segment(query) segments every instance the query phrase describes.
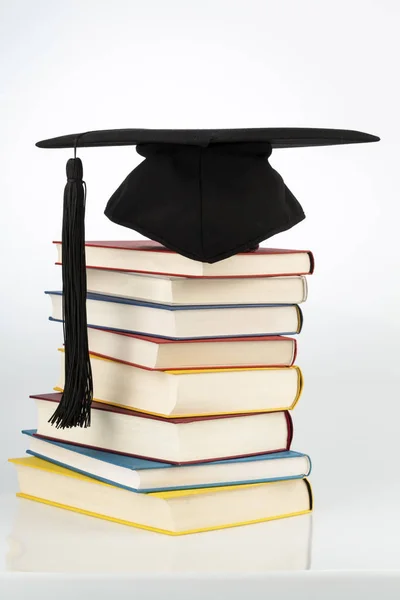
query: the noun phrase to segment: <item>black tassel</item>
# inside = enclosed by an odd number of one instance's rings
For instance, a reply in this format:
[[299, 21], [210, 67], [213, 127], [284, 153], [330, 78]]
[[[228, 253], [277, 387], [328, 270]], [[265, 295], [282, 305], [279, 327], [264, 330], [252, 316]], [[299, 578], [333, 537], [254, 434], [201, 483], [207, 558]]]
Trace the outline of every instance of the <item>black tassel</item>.
[[64, 193], [62, 236], [63, 317], [63, 321], [65, 352], [65, 380], [64, 389], [60, 403], [49, 421], [58, 428], [85, 427], [90, 426], [90, 409], [93, 396], [93, 386], [88, 344], [86, 305], [87, 284], [86, 279], [85, 240], [85, 229], [84, 224], [86, 196], [86, 186], [83, 180], [83, 169], [81, 160], [77, 157], [67, 161], [67, 182]]

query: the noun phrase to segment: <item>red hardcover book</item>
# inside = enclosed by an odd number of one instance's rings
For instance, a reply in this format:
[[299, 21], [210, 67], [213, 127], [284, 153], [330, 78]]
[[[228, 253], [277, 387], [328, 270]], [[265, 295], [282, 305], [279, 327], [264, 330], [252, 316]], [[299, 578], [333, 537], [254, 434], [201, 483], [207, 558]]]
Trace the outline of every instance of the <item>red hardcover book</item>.
[[173, 370], [235, 368], [274, 367], [293, 366], [297, 353], [297, 343], [294, 338], [283, 336], [236, 337], [178, 340], [171, 340], [163, 338], [140, 335], [89, 327], [88, 332], [90, 352], [97, 356], [109, 358], [147, 369], [163, 371]]
[[[131, 241], [86, 241], [86, 261], [87, 267], [178, 277], [194, 277], [215, 278], [287, 276], [292, 275], [304, 275], [311, 274], [314, 269], [314, 259], [310, 250], [303, 250], [280, 249], [260, 247], [253, 252], [241, 253], [219, 262], [211, 264], [194, 261], [171, 251], [156, 242], [141, 240]], [[61, 262], [61, 241], [55, 241], [59, 255], [59, 262]]]
[[292, 421], [289, 412], [260, 413], [171, 418], [150, 415], [96, 402], [92, 402], [91, 427], [85, 428], [59, 429], [50, 425], [49, 420], [54, 411], [54, 404], [60, 401], [61, 393], [31, 395], [30, 397], [36, 400], [38, 409], [38, 424], [37, 437], [74, 444], [100, 450], [174, 464], [191, 464], [238, 458], [275, 452], [289, 450], [293, 435]]

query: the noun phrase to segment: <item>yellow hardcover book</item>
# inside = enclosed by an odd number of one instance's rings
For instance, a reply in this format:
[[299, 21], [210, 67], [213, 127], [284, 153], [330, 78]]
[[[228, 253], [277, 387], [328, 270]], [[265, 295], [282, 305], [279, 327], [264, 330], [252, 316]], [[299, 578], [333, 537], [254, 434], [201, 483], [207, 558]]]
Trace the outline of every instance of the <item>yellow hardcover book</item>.
[[[303, 388], [303, 378], [301, 370], [298, 366], [284, 367], [271, 367], [229, 368], [159, 371], [151, 371], [125, 363], [98, 356], [91, 355], [91, 360], [94, 383], [94, 399], [98, 402], [165, 418], [177, 418], [201, 416], [226, 415], [275, 412], [294, 409], [301, 396]], [[64, 383], [63, 360], [61, 366], [61, 377], [58, 385], [54, 387], [55, 391], [62, 392]], [[220, 377], [230, 373], [232, 377]]]
[[181, 535], [208, 531], [279, 519], [309, 513], [312, 509], [312, 498], [311, 487], [307, 479], [296, 479], [273, 482], [220, 487], [158, 492], [140, 494], [116, 487], [35, 457], [10, 459], [17, 469], [20, 487], [19, 497], [28, 499], [122, 524], [171, 535]]

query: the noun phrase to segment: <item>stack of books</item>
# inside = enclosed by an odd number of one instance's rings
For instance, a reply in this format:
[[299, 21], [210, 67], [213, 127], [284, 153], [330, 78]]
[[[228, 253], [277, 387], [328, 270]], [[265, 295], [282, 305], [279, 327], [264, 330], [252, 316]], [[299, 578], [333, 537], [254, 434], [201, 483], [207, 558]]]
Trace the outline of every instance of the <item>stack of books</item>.
[[[88, 333], [94, 388], [90, 428], [58, 429], [49, 423], [64, 386], [63, 351], [60, 347], [61, 371], [55, 393], [34, 395], [38, 413], [38, 429], [23, 431], [30, 439], [29, 458], [13, 459], [19, 474], [20, 496], [109, 520], [173, 535], [218, 529], [309, 513], [312, 508], [312, 494], [307, 478], [311, 467], [309, 456], [290, 450], [293, 433], [291, 411], [299, 400], [303, 384], [301, 370], [295, 365], [296, 341], [291, 335], [299, 333], [303, 324], [300, 305], [307, 297], [306, 275], [313, 272], [313, 258], [311, 252], [261, 248], [212, 264], [203, 264], [174, 253], [153, 242], [92, 242], [86, 244]], [[53, 303], [51, 320], [62, 321], [62, 292], [47, 292]]]

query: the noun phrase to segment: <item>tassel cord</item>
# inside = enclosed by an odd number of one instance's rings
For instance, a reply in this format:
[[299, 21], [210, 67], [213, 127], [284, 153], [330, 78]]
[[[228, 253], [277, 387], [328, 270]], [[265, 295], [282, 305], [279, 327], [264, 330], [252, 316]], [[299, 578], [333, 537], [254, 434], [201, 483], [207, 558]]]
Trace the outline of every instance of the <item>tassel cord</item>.
[[67, 182], [64, 192], [62, 244], [63, 310], [63, 327], [65, 351], [65, 381], [63, 394], [60, 402], [49, 422], [58, 428], [85, 427], [90, 426], [90, 409], [93, 397], [93, 384], [89, 353], [87, 329], [86, 304], [87, 285], [86, 279], [85, 242], [85, 229], [84, 225], [86, 202], [86, 185], [82, 178], [83, 174], [82, 164], [79, 158], [69, 159], [67, 166]]

